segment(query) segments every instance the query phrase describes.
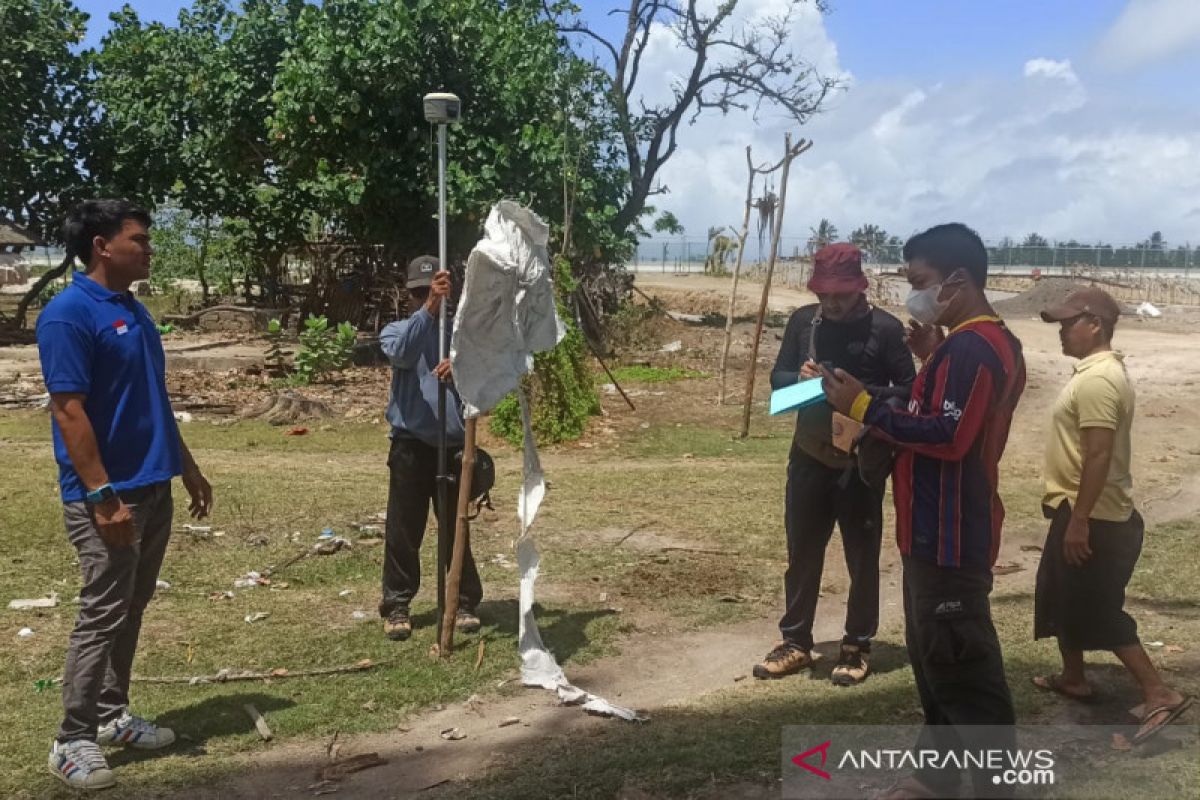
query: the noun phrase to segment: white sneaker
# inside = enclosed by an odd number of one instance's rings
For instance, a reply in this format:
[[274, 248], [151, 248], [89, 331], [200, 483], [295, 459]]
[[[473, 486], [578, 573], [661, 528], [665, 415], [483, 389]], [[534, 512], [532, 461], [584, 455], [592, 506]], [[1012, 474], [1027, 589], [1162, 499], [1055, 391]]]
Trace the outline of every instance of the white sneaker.
[[153, 750], [168, 746], [176, 740], [172, 729], [158, 726], [148, 720], [132, 715], [126, 710], [119, 718], [100, 726], [97, 733], [97, 743], [102, 744], [124, 744], [138, 749]]
[[88, 790], [109, 788], [115, 785], [116, 781], [115, 775], [109, 767], [98, 745], [90, 740], [77, 740], [66, 743], [54, 742], [48, 758], [49, 771], [72, 788]]

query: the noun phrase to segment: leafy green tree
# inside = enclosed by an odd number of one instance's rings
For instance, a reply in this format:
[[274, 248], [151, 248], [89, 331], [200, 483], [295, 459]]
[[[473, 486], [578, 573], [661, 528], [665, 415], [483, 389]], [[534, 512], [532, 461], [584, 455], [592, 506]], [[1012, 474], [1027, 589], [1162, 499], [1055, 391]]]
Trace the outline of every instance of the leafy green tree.
[[684, 227], [673, 213], [669, 211], [665, 211], [653, 222], [653, 230], [658, 233], [662, 233], [674, 236], [682, 235], [685, 231]]
[[81, 143], [86, 139], [92, 120], [88, 105], [88, 90], [84, 59], [75, 49], [85, 33], [87, 17], [68, 0], [0, 0], [0, 212], [49, 241], [59, 241], [61, 221], [65, 212], [87, 190], [88, 180]]

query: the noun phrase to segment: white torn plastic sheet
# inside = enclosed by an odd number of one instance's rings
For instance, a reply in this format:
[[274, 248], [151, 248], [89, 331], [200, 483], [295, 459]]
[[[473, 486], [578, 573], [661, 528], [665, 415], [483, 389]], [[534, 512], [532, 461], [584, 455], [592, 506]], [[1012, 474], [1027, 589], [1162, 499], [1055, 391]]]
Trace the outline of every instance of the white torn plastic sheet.
[[1137, 307], [1136, 311], [1139, 316], [1155, 318], [1160, 318], [1163, 312], [1151, 303], [1147, 301], [1142, 303]]
[[522, 683], [554, 691], [564, 704], [581, 705], [585, 712], [639, 721], [644, 719], [629, 709], [616, 706], [571, 684], [541, 639], [533, 609], [540, 558], [531, 528], [545, 494], [545, 483], [532, 430], [528, 402], [519, 386], [521, 376], [532, 369], [534, 353], [552, 349], [566, 332], [557, 315], [547, 247], [549, 228], [535, 213], [511, 201], [502, 201], [493, 208], [485, 224], [485, 235], [468, 257], [466, 277], [452, 335], [451, 357], [456, 386], [470, 417], [487, 411], [512, 390], [518, 391], [524, 439], [523, 482], [517, 505], [522, 532], [516, 546], [519, 575], [519, 651], [522, 661]]

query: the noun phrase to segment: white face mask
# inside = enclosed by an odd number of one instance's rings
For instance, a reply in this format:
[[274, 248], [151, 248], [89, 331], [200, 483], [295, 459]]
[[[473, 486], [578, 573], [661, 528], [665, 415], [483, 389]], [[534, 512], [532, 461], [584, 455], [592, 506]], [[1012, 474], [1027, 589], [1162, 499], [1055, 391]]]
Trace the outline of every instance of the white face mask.
[[941, 301], [938, 297], [944, 286], [940, 283], [921, 290], [911, 289], [906, 299], [906, 307], [910, 315], [918, 322], [929, 325], [934, 325], [950, 304], [949, 300]]

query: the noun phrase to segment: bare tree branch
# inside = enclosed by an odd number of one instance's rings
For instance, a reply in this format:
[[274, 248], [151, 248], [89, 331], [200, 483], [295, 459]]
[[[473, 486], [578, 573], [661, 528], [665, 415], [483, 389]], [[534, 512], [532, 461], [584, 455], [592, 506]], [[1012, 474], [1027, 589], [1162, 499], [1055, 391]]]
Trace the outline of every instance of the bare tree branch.
[[[667, 189], [656, 181], [657, 173], [677, 151], [681, 123], [694, 123], [704, 111], [715, 110], [725, 114], [737, 109], [751, 112], [755, 118], [767, 107], [778, 109], [801, 125], [819, 111], [831, 91], [841, 86], [837, 79], [824, 77], [790, 45], [795, 9], [802, 2], [812, 3], [824, 13], [826, 0], [789, 0], [789, 10], [781, 16], [734, 22], [740, 0], [722, 0], [711, 13], [700, 10], [699, 0], [628, 0], [624, 34], [619, 43], [600, 36], [577, 18], [561, 22], [547, 1], [543, 0], [548, 18], [554, 21], [561, 33], [582, 35], [598, 42], [614, 61], [608, 95], [627, 160], [630, 184], [628, 196], [612, 223], [615, 232], [626, 233], [641, 214], [648, 198]], [[638, 90], [643, 57], [656, 30], [671, 31], [678, 45], [693, 56], [682, 77], [671, 88], [671, 100], [647, 103]]]

